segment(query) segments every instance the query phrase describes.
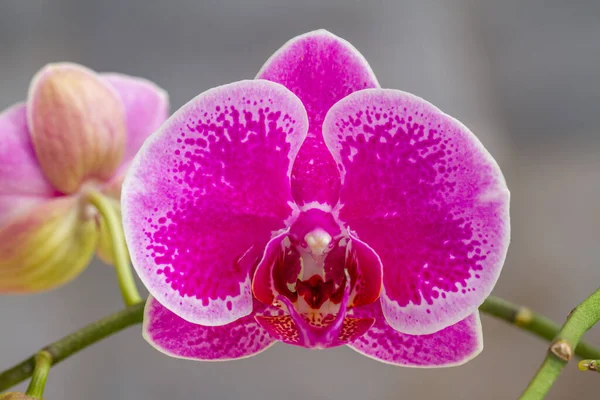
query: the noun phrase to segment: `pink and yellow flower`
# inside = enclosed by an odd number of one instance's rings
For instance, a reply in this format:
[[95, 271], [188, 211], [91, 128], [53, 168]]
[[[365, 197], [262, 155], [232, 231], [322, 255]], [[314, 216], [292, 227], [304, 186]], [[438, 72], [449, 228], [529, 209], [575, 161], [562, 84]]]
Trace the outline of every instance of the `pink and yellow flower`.
[[103, 258], [110, 259], [110, 248], [103, 221], [88, 201], [85, 194], [93, 189], [111, 198], [113, 207], [119, 211], [120, 186], [130, 162], [143, 142], [168, 117], [168, 99], [166, 93], [151, 82], [138, 78], [115, 74], [98, 74], [82, 66], [64, 63], [47, 65], [32, 79], [26, 103], [14, 105], [0, 114], [0, 274], [0, 293], [36, 292], [53, 288], [72, 280], [87, 266], [96, 249]]
[[177, 111], [144, 145], [132, 164], [123, 187], [122, 207], [125, 231], [134, 267], [152, 295], [145, 306], [144, 337], [159, 350], [175, 357], [205, 360], [235, 359], [254, 355], [278, 341], [309, 348], [326, 348], [345, 344], [361, 353], [387, 363], [410, 366], [446, 366], [462, 364], [482, 350], [481, 327], [477, 309], [491, 291], [500, 273], [509, 243], [509, 192], [497, 163], [466, 127], [419, 97], [397, 90], [381, 89], [365, 58], [349, 43], [323, 30], [295, 37], [269, 59], [255, 80], [236, 82], [204, 92]]

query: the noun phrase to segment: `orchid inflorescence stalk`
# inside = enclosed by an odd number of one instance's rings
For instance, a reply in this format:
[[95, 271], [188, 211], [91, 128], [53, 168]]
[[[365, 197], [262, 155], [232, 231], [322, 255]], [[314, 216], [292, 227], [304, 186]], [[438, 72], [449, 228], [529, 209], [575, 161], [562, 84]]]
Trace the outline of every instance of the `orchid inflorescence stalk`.
[[[542, 316], [489, 295], [501, 273], [510, 240], [509, 192], [498, 164], [468, 128], [419, 97], [399, 90], [381, 88], [367, 61], [350, 43], [322, 29], [294, 38], [272, 55], [255, 78], [208, 89], [169, 116], [166, 92], [144, 79], [112, 74], [99, 74], [76, 64], [55, 64], [44, 67], [32, 80], [27, 101], [0, 114], [0, 278], [1, 293], [28, 293], [52, 289], [72, 280], [88, 265], [94, 253], [115, 267], [126, 309], [46, 347], [33, 357], [0, 374], [0, 391], [34, 375], [26, 396], [40, 399], [50, 366], [102, 338], [143, 320], [143, 337], [158, 350], [173, 357], [208, 361], [237, 359], [254, 356], [277, 342], [308, 348], [321, 349], [345, 345], [370, 358], [393, 365], [416, 367], [460, 366], [483, 351], [480, 311], [501, 318], [552, 342], [546, 362], [522, 398], [542, 398], [572, 353], [587, 358], [579, 366], [594, 370], [600, 351], [578, 340], [600, 317], [596, 294], [576, 309], [562, 329]], [[150, 295], [142, 308], [128, 258]]]

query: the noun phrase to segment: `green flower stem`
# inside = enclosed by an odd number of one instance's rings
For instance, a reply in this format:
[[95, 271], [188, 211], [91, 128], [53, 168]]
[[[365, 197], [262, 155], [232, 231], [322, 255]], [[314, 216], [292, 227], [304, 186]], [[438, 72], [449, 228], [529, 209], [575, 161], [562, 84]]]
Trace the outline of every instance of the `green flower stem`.
[[45, 352], [50, 356], [48, 367], [55, 365], [68, 357], [93, 344], [118, 332], [128, 327], [141, 323], [143, 318], [144, 303], [140, 302], [123, 310], [99, 320], [53, 343], [47, 346], [35, 355], [0, 373], [0, 392], [6, 390], [33, 375], [36, 368], [36, 355]]
[[32, 378], [25, 394], [35, 399], [42, 399], [45, 386], [52, 363], [52, 358], [49, 352], [43, 349], [34, 356], [34, 368]]
[[120, 219], [107, 198], [100, 193], [95, 191], [90, 191], [87, 195], [90, 202], [98, 211], [105, 221], [112, 241], [113, 256], [118, 280], [120, 288], [125, 304], [128, 306], [138, 303], [142, 300], [137, 289], [130, 265], [130, 262], [121, 223]]
[[[490, 295], [480, 307], [480, 311], [505, 321], [540, 337], [548, 341], [552, 341], [559, 332], [561, 326], [543, 315], [535, 313], [528, 308], [511, 303], [503, 299]], [[575, 354], [581, 358], [600, 359], [600, 349], [584, 342], [580, 342], [575, 349]]]
[[[142, 322], [144, 304], [140, 302], [122, 311], [104, 318], [83, 328], [44, 348], [51, 356], [53, 365], [97, 342], [128, 327]], [[483, 312], [504, 320], [547, 340], [551, 340], [559, 332], [559, 326], [555, 323], [542, 316], [533, 313], [523, 307], [518, 306], [496, 297], [490, 296], [479, 309]], [[0, 374], [0, 391], [5, 390], [23, 381], [32, 375], [35, 365], [35, 355], [27, 359]], [[592, 359], [600, 359], [600, 349], [581, 342], [575, 352], [582, 357]]]
[[[577, 346], [584, 333], [597, 323], [600, 319], [600, 289], [598, 289], [572, 311], [551, 344], [545, 359], [538, 372], [522, 395], [520, 400], [532, 400], [543, 399], [564, 367], [572, 357], [574, 347]], [[596, 359], [600, 357], [586, 355], [585, 358]]]

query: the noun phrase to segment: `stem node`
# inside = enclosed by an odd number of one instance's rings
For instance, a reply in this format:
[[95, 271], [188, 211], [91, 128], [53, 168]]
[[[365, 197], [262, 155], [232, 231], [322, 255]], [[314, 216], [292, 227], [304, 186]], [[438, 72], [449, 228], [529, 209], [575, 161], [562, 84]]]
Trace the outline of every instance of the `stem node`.
[[31, 380], [26, 392], [27, 395], [34, 399], [42, 399], [42, 398], [49, 372], [53, 362], [53, 357], [47, 350], [40, 350], [34, 357], [34, 368]]
[[566, 362], [570, 361], [572, 357], [573, 353], [573, 347], [564, 339], [554, 341], [550, 346], [549, 349], [550, 352], [560, 359]]
[[529, 308], [525, 307], [519, 307], [514, 319], [514, 323], [519, 327], [522, 327], [527, 326], [532, 323], [534, 319], [534, 315], [533, 313]]
[[[600, 319], [600, 289], [598, 289], [571, 311], [566, 321], [558, 333], [537, 373], [521, 396], [520, 400], [540, 400], [544, 398], [561, 372], [573, 355], [573, 347], [577, 345], [576, 352], [581, 346], [580, 341], [584, 333], [596, 324]], [[589, 357], [593, 359], [597, 359], [600, 357]]]

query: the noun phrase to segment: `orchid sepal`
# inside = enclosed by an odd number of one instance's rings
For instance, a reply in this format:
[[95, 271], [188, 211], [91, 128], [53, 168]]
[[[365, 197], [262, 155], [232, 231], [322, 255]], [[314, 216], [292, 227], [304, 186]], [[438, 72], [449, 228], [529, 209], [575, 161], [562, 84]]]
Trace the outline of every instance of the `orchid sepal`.
[[0, 268], [3, 272], [3, 278], [0, 282], [0, 292], [9, 293], [40, 292], [58, 287], [70, 281], [86, 267], [92, 258], [98, 239], [95, 219], [89, 215], [89, 211], [77, 197], [63, 197], [47, 201], [25, 212], [9, 218], [0, 229]]

